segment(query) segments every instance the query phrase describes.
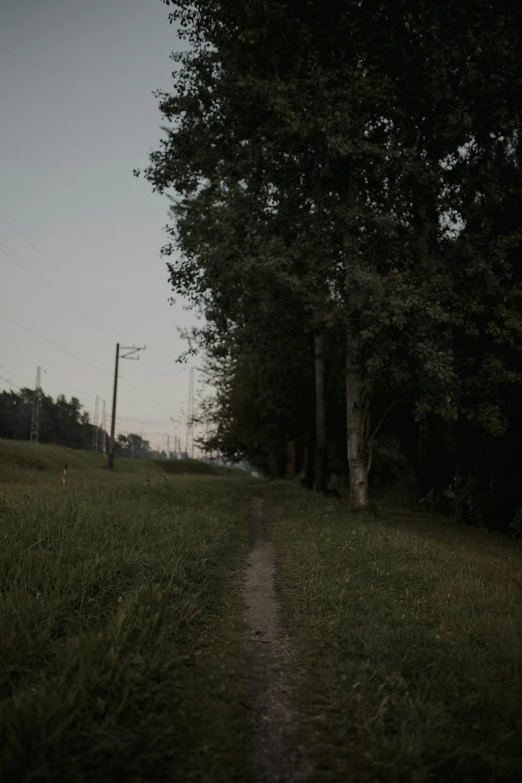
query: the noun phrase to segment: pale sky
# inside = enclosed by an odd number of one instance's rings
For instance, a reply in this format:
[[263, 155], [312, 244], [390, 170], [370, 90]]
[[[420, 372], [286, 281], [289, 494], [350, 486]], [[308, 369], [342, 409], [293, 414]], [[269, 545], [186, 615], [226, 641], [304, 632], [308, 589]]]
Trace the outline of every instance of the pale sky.
[[[169, 304], [170, 290], [164, 261], [157, 256], [165, 239], [162, 229], [167, 222], [168, 200], [152, 194], [149, 183], [133, 177], [132, 169], [145, 166], [160, 137], [161, 117], [152, 90], [169, 87], [174, 66], [168, 55], [182, 46], [168, 20], [169, 9], [159, 0], [0, 0], [0, 377], [0, 390], [15, 385], [33, 387], [37, 365], [43, 367], [42, 388], [49, 395], [77, 396], [92, 416], [96, 395], [107, 401], [107, 413], [111, 407], [115, 343], [147, 345], [139, 362], [121, 361], [118, 408], [118, 430], [141, 432], [155, 444], [165, 446], [167, 434], [184, 436], [184, 427], [169, 422], [186, 411], [189, 379], [188, 366], [174, 363], [186, 347], [176, 328], [196, 323], [195, 315], [186, 311], [181, 303]], [[35, 335], [60, 346], [66, 353]]]

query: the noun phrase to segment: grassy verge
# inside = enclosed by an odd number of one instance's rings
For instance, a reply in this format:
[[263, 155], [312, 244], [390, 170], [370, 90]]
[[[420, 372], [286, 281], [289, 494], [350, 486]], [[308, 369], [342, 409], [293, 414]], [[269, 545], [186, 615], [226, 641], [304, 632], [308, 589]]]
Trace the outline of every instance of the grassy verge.
[[106, 457], [97, 453], [67, 448], [55, 445], [0, 439], [0, 488], [16, 484], [27, 484], [43, 486], [61, 483], [61, 476], [64, 465], [68, 464], [68, 483], [76, 487], [119, 483], [124, 475], [132, 481], [139, 477], [151, 480], [161, 475], [168, 477], [172, 475], [197, 475], [246, 477], [245, 472], [238, 468], [230, 468], [193, 459], [175, 460], [135, 460], [124, 458], [116, 458], [116, 473], [107, 470]]
[[168, 474], [191, 474], [221, 476], [232, 476], [230, 475], [242, 476], [246, 475], [244, 471], [238, 468], [231, 468], [211, 463], [191, 459], [169, 460], [155, 460], [154, 463], [163, 471]]
[[422, 521], [418, 532], [413, 519], [375, 521], [364, 515], [351, 514], [335, 500], [329, 502], [280, 483], [263, 489], [277, 554], [281, 599], [288, 630], [296, 648], [298, 667], [297, 696], [303, 717], [302, 739], [316, 768], [315, 779], [319, 781], [495, 781], [522, 780], [522, 564], [520, 547], [490, 540], [467, 531], [440, 534], [436, 524]]
[[69, 485], [63, 489], [51, 469], [47, 483], [41, 478], [36, 488], [30, 476], [0, 487], [0, 723], [2, 751], [0, 778], [7, 781], [132, 781], [136, 783], [169, 780], [226, 781], [243, 778], [244, 738], [243, 671], [240, 585], [247, 542], [247, 484], [242, 478], [171, 477], [168, 481], [158, 472], [146, 476], [121, 473], [100, 482], [98, 471], [72, 471]]

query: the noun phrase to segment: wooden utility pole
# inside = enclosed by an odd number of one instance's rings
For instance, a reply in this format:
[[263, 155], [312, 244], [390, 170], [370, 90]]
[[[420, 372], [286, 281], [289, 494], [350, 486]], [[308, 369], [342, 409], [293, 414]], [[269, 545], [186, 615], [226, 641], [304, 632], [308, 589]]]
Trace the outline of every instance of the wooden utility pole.
[[121, 351], [126, 351], [127, 353], [120, 354], [120, 346], [117, 342], [116, 352], [114, 382], [111, 427], [111, 432], [109, 445], [108, 466], [112, 469], [114, 468], [115, 446], [115, 436], [116, 414], [117, 397], [118, 375], [119, 359], [128, 359], [139, 360], [139, 351], [146, 349], [146, 346], [138, 347], [134, 346], [130, 347], [122, 347]]

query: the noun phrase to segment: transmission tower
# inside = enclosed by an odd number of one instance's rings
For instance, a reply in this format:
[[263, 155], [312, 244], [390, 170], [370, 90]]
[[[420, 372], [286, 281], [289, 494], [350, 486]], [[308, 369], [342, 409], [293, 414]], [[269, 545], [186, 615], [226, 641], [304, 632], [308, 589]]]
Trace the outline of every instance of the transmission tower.
[[189, 443], [191, 448], [191, 456], [194, 457], [194, 368], [190, 368], [189, 381], [188, 407], [187, 414], [186, 438], [185, 451], [188, 458], [189, 455]]
[[38, 442], [39, 438], [39, 421], [40, 405], [41, 383], [41, 367], [37, 367], [35, 389], [33, 401], [32, 416], [31, 420], [30, 437], [30, 441]]
[[93, 424], [93, 429], [92, 450], [98, 453], [99, 449], [99, 398], [97, 395], [95, 399], [95, 404]]
[[192, 392], [191, 415], [192, 420], [191, 435], [191, 458], [194, 459], [194, 451], [195, 447], [194, 442], [195, 415], [195, 399], [196, 389], [195, 372], [193, 368], [192, 369], [193, 376], [192, 381]]

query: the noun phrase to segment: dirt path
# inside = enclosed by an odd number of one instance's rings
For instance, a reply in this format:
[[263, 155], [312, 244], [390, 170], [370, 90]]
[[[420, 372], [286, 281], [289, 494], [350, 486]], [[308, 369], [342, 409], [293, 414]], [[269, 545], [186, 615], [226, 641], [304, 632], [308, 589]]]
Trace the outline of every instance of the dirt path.
[[275, 571], [273, 546], [268, 537], [264, 522], [261, 498], [254, 496], [252, 500], [251, 517], [252, 544], [243, 595], [245, 603], [245, 616], [248, 626], [246, 642], [249, 664], [249, 705], [252, 711], [252, 733], [249, 750], [251, 778], [256, 783], [294, 783], [310, 780], [310, 771], [303, 748], [297, 746], [295, 737], [297, 717], [290, 708], [288, 686], [284, 674], [289, 664], [289, 649], [280, 620], [280, 611], [275, 588]]

